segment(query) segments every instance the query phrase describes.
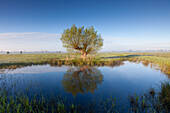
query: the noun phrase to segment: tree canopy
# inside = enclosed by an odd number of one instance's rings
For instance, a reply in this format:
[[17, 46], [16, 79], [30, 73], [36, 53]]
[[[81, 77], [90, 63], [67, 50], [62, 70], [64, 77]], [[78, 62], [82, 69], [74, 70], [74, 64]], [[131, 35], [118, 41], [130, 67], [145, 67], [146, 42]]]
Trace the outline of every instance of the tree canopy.
[[87, 56], [87, 54], [96, 52], [100, 50], [103, 45], [103, 40], [100, 34], [96, 33], [98, 32], [94, 30], [93, 25], [92, 27], [84, 28], [84, 26], [80, 27], [77, 28], [73, 23], [73, 25], [69, 30], [69, 28], [65, 30], [64, 31], [60, 39], [62, 41], [63, 45], [63, 47], [67, 48], [67, 50], [80, 51], [82, 55], [82, 58], [86, 58]]

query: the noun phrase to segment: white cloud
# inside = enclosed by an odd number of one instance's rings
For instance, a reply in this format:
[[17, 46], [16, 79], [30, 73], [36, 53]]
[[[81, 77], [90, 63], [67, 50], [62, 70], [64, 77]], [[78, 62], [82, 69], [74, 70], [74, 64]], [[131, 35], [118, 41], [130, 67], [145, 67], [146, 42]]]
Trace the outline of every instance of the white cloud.
[[60, 39], [61, 34], [49, 33], [42, 33], [36, 32], [33, 32], [29, 33], [0, 33], [0, 51], [21, 51], [19, 50], [28, 51], [34, 51], [49, 50], [54, 51], [65, 50], [62, 46]]
[[[19, 50], [26, 51], [39, 51], [43, 50], [54, 51], [66, 51], [65, 48], [62, 47], [62, 43], [60, 40], [61, 34], [53, 33], [45, 33], [35, 32], [32, 32], [28, 33], [0, 33], [0, 51], [21, 51]], [[109, 37], [103, 37], [104, 39], [104, 46], [103, 46], [101, 51], [123, 50], [127, 50], [131, 49], [136, 50], [149, 50], [154, 49], [152, 50], [161, 49], [170, 49], [170, 41], [160, 40], [141, 39], [135, 38]]]
[[103, 37], [104, 39], [104, 45], [102, 50], [105, 51], [126, 50], [132, 49], [135, 50], [152, 50], [165, 49], [170, 50], [170, 41], [160, 40], [142, 39], [134, 38], [130, 38], [114, 37]]
[[62, 36], [61, 35], [61, 34], [47, 33], [33, 32], [29, 33], [0, 33], [0, 39], [1, 39], [5, 38], [3, 39], [10, 38], [41, 38], [39, 39], [43, 38], [47, 38], [46, 37], [50, 38], [54, 38]]

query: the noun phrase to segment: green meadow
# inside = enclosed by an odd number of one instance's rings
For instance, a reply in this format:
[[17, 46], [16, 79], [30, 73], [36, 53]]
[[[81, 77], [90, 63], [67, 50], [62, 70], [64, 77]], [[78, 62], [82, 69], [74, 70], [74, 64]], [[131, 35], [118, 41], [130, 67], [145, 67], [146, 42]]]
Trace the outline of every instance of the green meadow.
[[[76, 53], [43, 53], [41, 54], [0, 54], [0, 63], [2, 64], [19, 63], [37, 63], [50, 61], [52, 59], [58, 59], [62, 60], [71, 59], [78, 59], [82, 56], [80, 54]], [[159, 64], [164, 63], [168, 65], [170, 65], [170, 52], [165, 52], [161, 53], [104, 53], [90, 54], [89, 53], [88, 58], [94, 58], [98, 60], [108, 61], [109, 60], [118, 60], [120, 58], [142, 58], [148, 60], [150, 60], [154, 62]]]

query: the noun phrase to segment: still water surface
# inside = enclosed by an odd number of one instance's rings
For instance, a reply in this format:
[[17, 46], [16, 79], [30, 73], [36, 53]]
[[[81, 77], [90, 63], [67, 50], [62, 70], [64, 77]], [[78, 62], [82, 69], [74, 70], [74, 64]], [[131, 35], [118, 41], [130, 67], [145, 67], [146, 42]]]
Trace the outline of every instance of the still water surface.
[[[6, 78], [1, 72], [1, 77], [0, 82], [1, 86], [5, 87], [15, 81], [18, 86], [16, 87], [19, 89], [26, 89], [27, 85], [31, 83], [33, 87], [29, 87], [32, 91], [41, 92], [48, 97], [50, 97], [52, 93], [54, 95], [61, 95], [69, 100], [70, 102], [82, 105], [80, 106], [85, 106], [90, 103], [92, 103], [99, 99], [105, 99], [111, 97], [115, 97], [119, 100], [120, 104], [126, 108], [128, 104], [127, 98], [129, 94], [142, 94], [152, 87], [159, 91], [159, 86], [161, 82], [165, 81], [169, 81], [168, 77], [160, 71], [154, 69], [149, 66], [145, 66], [142, 64], [132, 63], [125, 60], [124, 65], [114, 67], [110, 67], [106, 66], [100, 67], [89, 67], [85, 66], [79, 67], [70, 66], [52, 67], [49, 65], [30, 66], [6, 71]], [[4, 84], [4, 81], [9, 82]], [[8, 78], [11, 80], [4, 80]]]

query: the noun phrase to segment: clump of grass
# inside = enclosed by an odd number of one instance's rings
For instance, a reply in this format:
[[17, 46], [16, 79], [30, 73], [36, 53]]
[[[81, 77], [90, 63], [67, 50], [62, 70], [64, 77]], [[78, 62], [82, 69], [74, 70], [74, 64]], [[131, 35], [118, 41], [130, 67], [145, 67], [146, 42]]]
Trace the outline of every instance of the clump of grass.
[[152, 88], [150, 88], [149, 93], [149, 95], [154, 96], [155, 96], [155, 92], [156, 93], [154, 89]]
[[135, 93], [135, 96], [129, 96], [128, 99], [130, 103], [131, 107], [131, 111], [134, 112], [139, 112], [139, 95], [138, 97]]
[[133, 112], [166, 112], [170, 111], [170, 84], [169, 82], [165, 82], [161, 84], [161, 89], [160, 91], [156, 93], [154, 89], [152, 88], [149, 89], [148, 92], [145, 93], [141, 96], [137, 96], [135, 93], [135, 96], [131, 95], [130, 95], [128, 99], [130, 103], [130, 110]]
[[2, 93], [0, 96], [0, 107], [1, 113], [11, 113], [9, 112], [18, 113], [23, 112], [27, 113], [38, 112], [49, 112], [62, 113], [66, 113], [66, 109], [63, 102], [60, 100], [51, 101], [45, 100], [44, 96], [42, 95], [41, 99], [37, 99], [36, 94], [35, 94], [33, 99], [30, 99], [27, 95], [23, 94], [20, 93], [20, 94], [15, 97], [11, 96], [8, 97], [6, 94]]
[[165, 108], [169, 110], [170, 112], [170, 83], [169, 82], [165, 82], [161, 84], [161, 89], [159, 97], [159, 99]]
[[149, 61], [148, 60], [144, 60], [143, 62], [142, 60], [143, 65], [148, 66], [149, 65]]

